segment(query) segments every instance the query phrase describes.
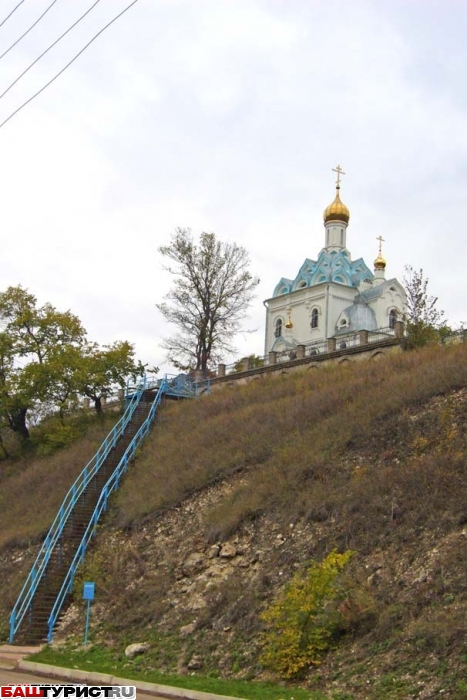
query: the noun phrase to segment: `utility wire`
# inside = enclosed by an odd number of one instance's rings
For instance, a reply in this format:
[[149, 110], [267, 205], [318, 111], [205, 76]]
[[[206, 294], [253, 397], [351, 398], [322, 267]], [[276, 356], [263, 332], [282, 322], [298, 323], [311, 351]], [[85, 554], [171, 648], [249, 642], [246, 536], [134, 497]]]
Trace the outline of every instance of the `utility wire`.
[[58, 78], [82, 53], [109, 27], [124, 14], [134, 5], [138, 2], [138, 0], [134, 0], [128, 5], [109, 22], [91, 38], [91, 39], [60, 71], [39, 90], [23, 103], [7, 117], [4, 121], [0, 123], [0, 128], [2, 127], [20, 111], [40, 94]]
[[0, 27], [4, 25], [6, 22], [13, 14], [18, 8], [22, 3], [23, 5], [24, 0], [20, 0], [20, 1], [11, 11], [4, 20], [0, 23]]
[[13, 48], [32, 30], [58, 0], [53, 0], [53, 1], [33, 24], [7, 49], [0, 55], [0, 59], [4, 57]]
[[[32, 62], [12, 83], [8, 86], [4, 92], [0, 94], [0, 100], [41, 58], [45, 55], [78, 24], [85, 16], [91, 12], [91, 10], [102, 0], [96, 0], [88, 9], [85, 13], [78, 18], [75, 22]], [[0, 59], [7, 53], [9, 48], [4, 54], [0, 55]], [[54, 0], [53, 4], [58, 0]]]

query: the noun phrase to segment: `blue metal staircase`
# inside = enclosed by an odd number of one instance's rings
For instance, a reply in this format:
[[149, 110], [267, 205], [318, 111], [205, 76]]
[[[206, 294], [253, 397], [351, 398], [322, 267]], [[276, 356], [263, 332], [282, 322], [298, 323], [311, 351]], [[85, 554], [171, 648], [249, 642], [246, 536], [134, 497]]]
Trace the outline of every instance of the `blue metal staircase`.
[[[178, 399], [198, 396], [201, 388], [186, 375], [171, 376], [167, 374], [163, 379], [149, 382], [145, 377], [139, 385], [127, 391], [126, 408], [124, 414], [106, 438], [96, 454], [84, 468], [66, 495], [38, 554], [10, 615], [10, 643], [17, 642], [33, 644], [46, 640], [51, 642], [55, 625], [64, 606], [72, 593], [76, 570], [84, 558], [87, 547], [96, 530], [99, 518], [107, 508], [109, 496], [118, 488], [122, 476], [125, 472], [139, 445], [148, 432], [163, 398], [168, 397]], [[204, 382], [203, 389], [209, 391], [209, 385]]]

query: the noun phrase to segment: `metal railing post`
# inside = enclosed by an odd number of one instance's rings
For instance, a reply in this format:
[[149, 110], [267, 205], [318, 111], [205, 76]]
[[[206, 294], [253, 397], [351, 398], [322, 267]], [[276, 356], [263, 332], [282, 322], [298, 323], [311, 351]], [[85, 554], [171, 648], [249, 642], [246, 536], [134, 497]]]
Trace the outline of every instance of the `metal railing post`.
[[16, 612], [17, 611], [13, 610], [10, 616], [10, 626], [9, 643], [12, 644], [14, 640], [15, 630]]

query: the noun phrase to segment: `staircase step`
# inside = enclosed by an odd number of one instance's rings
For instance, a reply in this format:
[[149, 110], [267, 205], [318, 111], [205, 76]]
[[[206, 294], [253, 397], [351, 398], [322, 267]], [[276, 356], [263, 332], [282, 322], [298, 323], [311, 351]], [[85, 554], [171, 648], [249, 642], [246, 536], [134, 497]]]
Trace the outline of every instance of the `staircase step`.
[[17, 639], [39, 642], [46, 639], [48, 631], [48, 619], [59, 591], [75, 554], [90, 523], [103, 488], [115, 470], [134, 437], [146, 419], [155, 396], [157, 392], [151, 391], [143, 396], [131, 419], [116, 444], [110, 451], [104, 463], [90, 481], [85, 492], [79, 497], [73, 511], [63, 529], [61, 540], [50, 554], [44, 577], [40, 582], [33, 600], [30, 613], [24, 618], [23, 625], [17, 635]]

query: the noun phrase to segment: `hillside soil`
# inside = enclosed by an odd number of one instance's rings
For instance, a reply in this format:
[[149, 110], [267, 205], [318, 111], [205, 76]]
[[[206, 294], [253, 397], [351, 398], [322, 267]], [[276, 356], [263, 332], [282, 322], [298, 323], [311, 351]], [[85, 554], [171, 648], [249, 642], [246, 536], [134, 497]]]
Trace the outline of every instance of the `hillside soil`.
[[[321, 691], [334, 700], [366, 699], [467, 698], [467, 589], [466, 566], [467, 522], [467, 353], [464, 347], [403, 356], [382, 366], [335, 370], [315, 379], [287, 378], [257, 387], [259, 423], [241, 433], [235, 420], [238, 412], [251, 411], [253, 388], [202, 400], [197, 407], [179, 406], [164, 409], [159, 425], [138, 459], [86, 559], [76, 586], [76, 600], [63, 617], [53, 644], [81, 646], [84, 614], [80, 596], [83, 580], [97, 581], [97, 595], [92, 614], [91, 641], [112, 650], [121, 660], [129, 643], [148, 642], [148, 652], [124, 662], [134, 669], [157, 668], [168, 672], [214, 674], [261, 680], [276, 677], [260, 664], [262, 613], [296, 571], [302, 571], [311, 560], [321, 561], [332, 549], [355, 551], [345, 577], [351, 600], [347, 624], [320, 665], [312, 665], [300, 680], [312, 691]], [[197, 472], [200, 453], [205, 463], [210, 438], [214, 445], [210, 463], [221, 465], [199, 477], [183, 478], [183, 460]], [[27, 556], [24, 550], [10, 549], [0, 559], [3, 574], [10, 578], [17, 558]], [[161, 493], [164, 480], [172, 489], [155, 505], [151, 478]], [[256, 442], [268, 423], [267, 447]], [[165, 457], [173, 449], [179, 471]], [[183, 485], [182, 491], [174, 491], [175, 475]], [[214, 420], [226, 421], [224, 434]], [[140, 503], [135, 501], [139, 477]], [[168, 450], [167, 434], [175, 436]], [[186, 444], [198, 446], [187, 454]]]

